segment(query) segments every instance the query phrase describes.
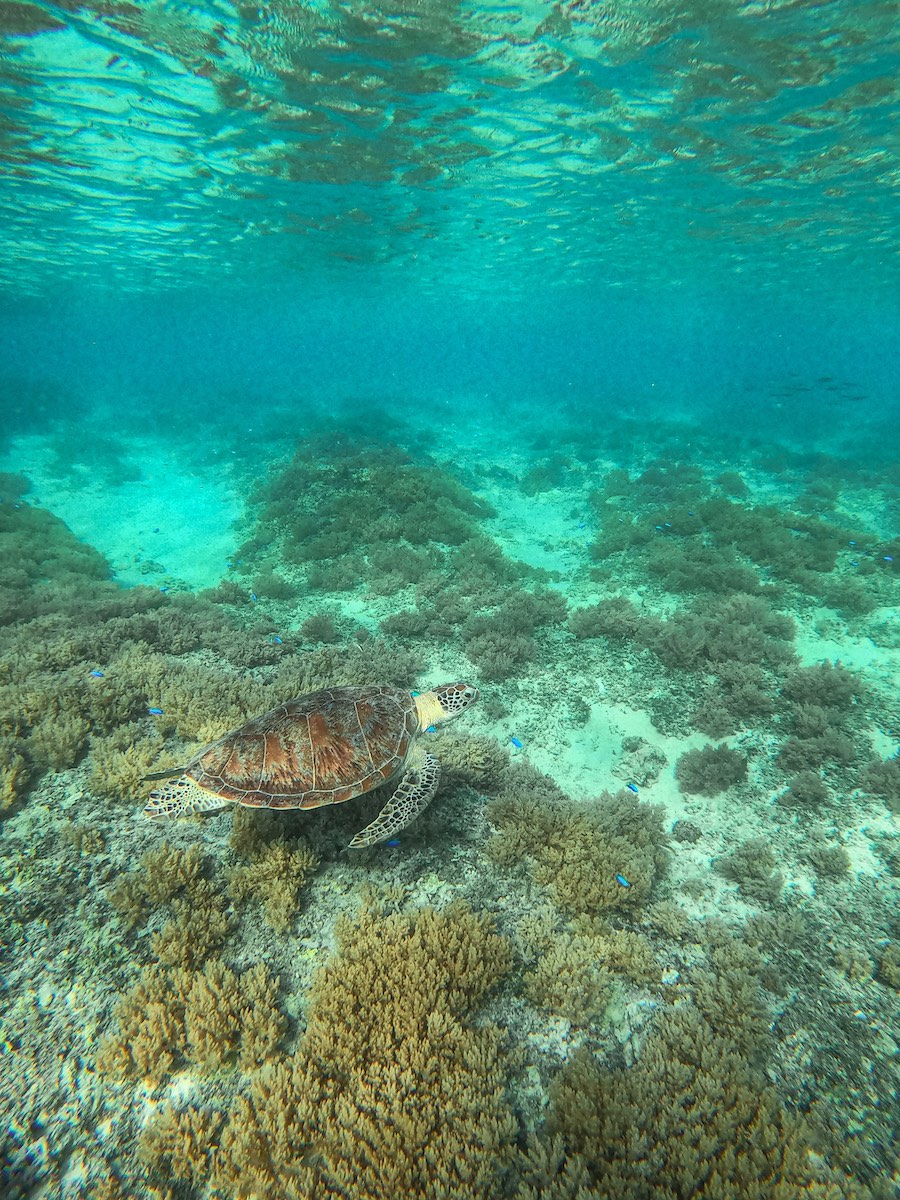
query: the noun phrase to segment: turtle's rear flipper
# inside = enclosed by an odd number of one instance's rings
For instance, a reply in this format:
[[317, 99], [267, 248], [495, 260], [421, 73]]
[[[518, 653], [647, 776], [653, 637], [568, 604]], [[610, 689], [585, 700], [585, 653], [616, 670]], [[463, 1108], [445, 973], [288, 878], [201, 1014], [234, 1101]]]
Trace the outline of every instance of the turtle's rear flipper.
[[408, 768], [396, 790], [377, 818], [353, 838], [349, 844], [350, 848], [366, 847], [385, 840], [411, 824], [432, 800], [440, 781], [440, 762], [432, 755], [424, 752], [418, 753], [414, 750], [410, 757]]
[[177, 817], [213, 810], [226, 806], [229, 802], [202, 789], [189, 777], [183, 775], [151, 793], [142, 814], [148, 818]]

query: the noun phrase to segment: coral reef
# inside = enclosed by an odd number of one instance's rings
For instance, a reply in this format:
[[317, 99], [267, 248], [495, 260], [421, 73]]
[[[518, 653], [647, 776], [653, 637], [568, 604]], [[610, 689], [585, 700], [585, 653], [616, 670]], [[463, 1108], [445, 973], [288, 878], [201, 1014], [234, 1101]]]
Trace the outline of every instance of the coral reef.
[[780, 896], [784, 881], [783, 876], [776, 871], [777, 859], [769, 842], [763, 838], [755, 838], [746, 841], [738, 846], [729, 854], [717, 861], [716, 868], [723, 876], [737, 883], [742, 894], [748, 899], [763, 903], [772, 903]]
[[510, 763], [509, 751], [492, 738], [471, 736], [448, 730], [442, 731], [437, 747], [442, 769], [441, 787], [453, 787], [461, 784], [484, 792], [493, 791], [499, 784]]
[[338, 954], [317, 976], [310, 997], [307, 1027], [295, 1054], [261, 1070], [224, 1116], [192, 1107], [164, 1112], [142, 1135], [144, 1157], [162, 1177], [190, 1183], [210, 1182], [212, 1196], [235, 1200], [296, 1200], [316, 1194], [342, 1194], [365, 1200], [395, 1200], [400, 1196], [440, 1195], [450, 1200], [489, 1200], [510, 1164], [516, 1123], [505, 1095], [507, 1070], [499, 1027], [472, 1020], [483, 1000], [510, 970], [511, 952], [486, 919], [458, 905], [441, 913], [423, 909], [414, 916], [367, 911], [338, 925]]
[[740, 752], [729, 748], [724, 743], [717, 746], [710, 745], [685, 752], [678, 759], [675, 766], [675, 774], [681, 790], [686, 793], [713, 796], [745, 780], [747, 776], [747, 760]]
[[[423, 457], [416, 461], [400, 449], [370, 440], [336, 439], [327, 443], [315, 438], [300, 443], [291, 463], [256, 490], [257, 529], [241, 550], [241, 570], [271, 572], [273, 562], [284, 561], [292, 573], [302, 572], [309, 589], [337, 594], [362, 587], [373, 596], [394, 596], [408, 589], [401, 606], [381, 619], [381, 630], [388, 638], [451, 641], [461, 644], [482, 678], [499, 682], [516, 674], [540, 652], [538, 633], [566, 619], [564, 596], [541, 585], [549, 575], [511, 560], [479, 527], [479, 520], [494, 514], [492, 509], [436, 464]], [[313, 615], [300, 630], [307, 640], [333, 642], [337, 633]]]
[[521, 1188], [518, 1200], [550, 1195], [556, 1200], [575, 1200], [584, 1195], [613, 1196], [620, 1200], [713, 1200], [739, 1196], [744, 1200], [783, 1200], [803, 1194], [813, 1200], [862, 1200], [869, 1193], [841, 1173], [813, 1162], [814, 1132], [798, 1117], [786, 1112], [764, 1075], [731, 1038], [710, 1026], [702, 1011], [689, 1007], [667, 1012], [647, 1038], [638, 1065], [626, 1070], [604, 1070], [585, 1048], [577, 1053], [556, 1079], [551, 1092], [551, 1129], [557, 1140], [551, 1157], [547, 1143], [532, 1144], [522, 1173], [535, 1189]]
[[186, 1061], [207, 1072], [232, 1063], [244, 1070], [255, 1070], [272, 1057], [288, 1025], [278, 1006], [278, 982], [258, 963], [239, 975], [215, 959], [196, 972], [179, 968], [170, 971], [158, 966], [145, 967], [135, 985], [117, 1004], [114, 1013], [117, 1029], [102, 1041], [96, 1062], [101, 1073], [118, 1078], [146, 1078], [156, 1085]]
[[532, 1002], [566, 1018], [577, 1024], [584, 1024], [599, 1017], [612, 1000], [612, 977], [598, 958], [594, 939], [563, 932], [556, 937], [540, 956], [534, 966], [524, 974], [524, 992]]
[[610, 908], [638, 906], [645, 902], [667, 863], [666, 838], [662, 826], [662, 809], [640, 802], [626, 789], [614, 796], [604, 792], [589, 813], [572, 805], [550, 780], [524, 765], [510, 769], [497, 796], [488, 804], [488, 818], [497, 830], [486, 851], [499, 864], [509, 866], [525, 860], [534, 879], [548, 888], [560, 906], [571, 914], [594, 914]]
[[807, 770], [801, 772], [791, 780], [788, 789], [778, 798], [781, 803], [806, 807], [817, 807], [829, 800], [829, 791], [821, 776], [815, 771]]
[[612, 639], [631, 639], [637, 634], [641, 623], [641, 618], [635, 606], [626, 596], [611, 596], [594, 605], [578, 609], [572, 612], [569, 618], [568, 627], [575, 637], [581, 639], [602, 636]]
[[896, 755], [888, 759], [873, 762], [862, 772], [862, 786], [870, 793], [883, 799], [894, 814], [900, 812], [900, 758]]
[[879, 963], [878, 972], [878, 978], [893, 989], [900, 991], [900, 944], [893, 942], [884, 947]]
[[289, 929], [300, 907], [299, 896], [300, 890], [317, 865], [318, 858], [303, 841], [288, 841], [282, 838], [274, 838], [251, 852], [250, 862], [233, 868], [228, 875], [229, 893], [235, 901], [240, 902], [249, 898], [262, 904], [262, 915], [265, 922], [274, 932], [283, 933]]
[[169, 910], [172, 918], [151, 933], [150, 944], [154, 957], [163, 965], [197, 968], [222, 947], [231, 925], [222, 894], [209, 875], [209, 862], [196, 846], [183, 851], [164, 842], [158, 849], [145, 854], [138, 869], [121, 877], [108, 893], [109, 902], [129, 928], [144, 926], [155, 917], [155, 908], [162, 906]]

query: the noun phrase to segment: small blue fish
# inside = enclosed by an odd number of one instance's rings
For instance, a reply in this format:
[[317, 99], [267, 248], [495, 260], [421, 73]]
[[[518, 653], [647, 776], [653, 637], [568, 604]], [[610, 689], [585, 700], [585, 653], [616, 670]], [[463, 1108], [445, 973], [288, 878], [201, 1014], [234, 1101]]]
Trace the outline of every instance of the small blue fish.
[[511, 744], [518, 749], [522, 749], [523, 745], [522, 741], [516, 736], [512, 736], [510, 739]]
[[671, 528], [671, 522], [665, 522], [664, 525], [665, 528]]
[[165, 593], [169, 590], [168, 586], [161, 586], [159, 589], [160, 592]]
[[856, 567], [860, 566], [858, 560], [851, 560], [851, 561], [850, 565]]
[[658, 524], [656, 525], [655, 526], [655, 530], [660, 531], [662, 531], [663, 527], [662, 525]]
[[150, 715], [163, 715], [163, 710], [158, 707], [151, 707], [147, 710]]
[[272, 644], [279, 645], [283, 645], [283, 639], [278, 636], [273, 636], [271, 639]]
[[258, 597], [256, 593], [251, 592], [250, 595], [250, 600], [255, 603], [258, 599]]
[[431, 733], [435, 732], [435, 726], [432, 724], [426, 728], [426, 732]]
[[389, 847], [395, 847], [400, 845], [400, 838], [391, 838], [386, 841], [385, 845]]
[[95, 678], [104, 678], [104, 673], [99, 670], [94, 670], [90, 672], [91, 676]]
[[630, 782], [626, 786], [628, 790], [632, 791], [634, 794], [638, 794], [639, 790], [637, 786]]
[[631, 885], [629, 881], [625, 876], [620, 873], [616, 873], [615, 878], [617, 883], [624, 888], [629, 888]]
[[415, 690], [410, 693], [412, 697], [416, 697], [422, 694], [418, 691], [416, 691]]
[[886, 562], [892, 562], [894, 561], [893, 556], [885, 555], [887, 556], [883, 556], [883, 560]]
[[847, 544], [851, 547], [855, 547], [858, 543], [854, 540], [850, 540]]

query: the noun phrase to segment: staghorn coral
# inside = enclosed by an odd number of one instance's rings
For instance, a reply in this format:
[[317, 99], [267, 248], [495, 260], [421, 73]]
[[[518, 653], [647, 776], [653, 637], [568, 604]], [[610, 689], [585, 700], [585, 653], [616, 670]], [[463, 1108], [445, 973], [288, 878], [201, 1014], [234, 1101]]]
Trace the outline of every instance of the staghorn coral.
[[509, 764], [510, 759], [508, 750], [492, 738], [468, 736], [449, 731], [442, 731], [436, 750], [442, 765], [442, 786], [464, 785], [482, 791], [492, 790], [497, 786]]
[[777, 860], [769, 842], [762, 838], [755, 838], [743, 842], [727, 855], [717, 861], [716, 868], [719, 873], [738, 884], [742, 894], [749, 899], [764, 903], [771, 903], [780, 896], [784, 881], [783, 876], [775, 871]]
[[94, 794], [106, 798], [134, 802], [146, 793], [145, 778], [157, 766], [165, 744], [161, 735], [155, 730], [148, 733], [144, 727], [136, 723], [129, 723], [119, 727], [105, 738], [94, 738], [91, 743], [89, 785]]
[[713, 796], [745, 780], [747, 776], [747, 760], [742, 754], [728, 748], [724, 743], [717, 746], [710, 745], [685, 752], [678, 759], [675, 766], [675, 774], [681, 790], [686, 793]]
[[645, 1041], [638, 1063], [626, 1070], [604, 1070], [586, 1049], [579, 1050], [551, 1086], [551, 1141], [545, 1137], [528, 1147], [521, 1170], [526, 1182], [516, 1200], [549, 1195], [562, 1200], [599, 1196], [628, 1200], [792, 1200], [801, 1195], [813, 1200], [864, 1200], [868, 1190], [813, 1157], [813, 1133], [802, 1120], [785, 1110], [762, 1072], [728, 1036], [711, 1027], [700, 1010], [690, 1005], [663, 1013]]
[[300, 907], [298, 893], [317, 865], [319, 860], [306, 843], [299, 840], [289, 841], [276, 837], [253, 850], [249, 864], [234, 867], [228, 874], [228, 890], [233, 899], [238, 902], [251, 898], [261, 902], [264, 922], [275, 932], [284, 933], [289, 929]]
[[185, 1061], [207, 1072], [235, 1063], [243, 1070], [254, 1070], [273, 1056], [286, 1028], [286, 1020], [278, 1007], [278, 981], [259, 963], [239, 975], [219, 961], [211, 961], [198, 973], [180, 968], [169, 970], [156, 965], [145, 967], [135, 985], [117, 1004], [113, 1014], [118, 1027], [101, 1042], [97, 1062], [99, 1071], [114, 1078], [144, 1077], [157, 1084]]
[[586, 1024], [600, 1017], [612, 1001], [613, 992], [612, 977], [598, 958], [595, 939], [564, 932], [557, 936], [538, 958], [535, 964], [524, 976], [524, 992], [532, 1003], [565, 1017], [577, 1024]]
[[6, 815], [26, 792], [31, 772], [29, 764], [24, 755], [18, 751], [16, 738], [0, 735], [0, 816]]
[[642, 619], [633, 603], [627, 597], [616, 595], [607, 598], [594, 605], [574, 610], [569, 617], [568, 628], [576, 638], [581, 639], [603, 636], [612, 639], [625, 640], [633, 638], [638, 634]]
[[596, 916], [579, 916], [572, 921], [571, 928], [577, 936], [590, 939], [597, 959], [607, 971], [615, 975], [621, 975], [634, 984], [657, 984], [661, 977], [661, 969], [650, 943], [644, 935], [635, 931], [613, 928]]
[[306, 619], [300, 626], [300, 635], [306, 642], [312, 642], [332, 644], [339, 641], [339, 634], [333, 613], [324, 611], [315, 614]]
[[878, 967], [878, 979], [895, 990], [900, 991], [900, 945], [896, 942], [889, 942], [883, 949]]
[[851, 866], [851, 860], [845, 848], [840, 845], [829, 845], [818, 842], [814, 842], [806, 852], [805, 856], [819, 876], [825, 878], [841, 878], [846, 876]]
[[152, 952], [161, 963], [171, 966], [197, 967], [222, 946], [232, 924], [224, 906], [222, 894], [206, 874], [207, 864], [199, 848], [195, 846], [184, 851], [164, 843], [158, 849], [145, 854], [138, 869], [122, 877], [108, 891], [109, 902], [130, 929], [145, 924], [151, 916], [153, 907], [167, 906], [173, 918], [152, 933], [150, 940]]
[[833, 663], [827, 660], [822, 663], [807, 667], [796, 668], [787, 676], [782, 690], [785, 697], [796, 704], [815, 705], [827, 710], [845, 711], [851, 707], [862, 692], [862, 686], [858, 676], [839, 662]]
[[338, 953], [315, 978], [310, 998], [307, 1029], [295, 1054], [258, 1072], [247, 1093], [237, 1096], [222, 1127], [220, 1117], [194, 1108], [166, 1112], [143, 1132], [142, 1150], [150, 1165], [166, 1177], [189, 1183], [209, 1179], [212, 1196], [236, 1200], [303, 1200], [313, 1195], [346, 1195], [358, 1200], [395, 1200], [400, 1196], [439, 1195], [449, 1200], [489, 1200], [510, 1162], [516, 1125], [505, 1096], [506, 1067], [501, 1050], [502, 1034], [494, 1025], [473, 1025], [472, 1018], [485, 996], [507, 973], [512, 962], [508, 945], [492, 930], [490, 921], [459, 905], [444, 911], [422, 910], [412, 916], [364, 910], [355, 921], [344, 919], [337, 924]]
[[507, 679], [516, 673], [519, 667], [534, 659], [536, 650], [534, 642], [526, 635], [506, 633], [502, 627], [498, 626], [470, 636], [465, 643], [465, 652], [483, 679], [496, 682]]
[[804, 738], [792, 737], [785, 742], [778, 753], [777, 759], [779, 766], [788, 771], [800, 774], [816, 774], [821, 767], [831, 764], [849, 765], [856, 757], [857, 749], [852, 739], [835, 727], [829, 726], [823, 734], [817, 737]]
[[862, 785], [870, 793], [884, 800], [892, 812], [896, 813], [900, 812], [900, 758], [896, 755], [888, 759], [871, 761], [862, 774]]
[[[504, 866], [525, 859], [535, 880], [547, 886], [561, 907], [572, 914], [597, 914], [605, 909], [643, 904], [667, 864], [666, 838], [662, 828], [662, 809], [639, 802], [629, 791], [602, 795], [590, 813], [577, 808], [547, 779], [529, 767], [518, 764], [507, 773], [502, 790], [488, 805], [487, 817], [498, 829], [487, 848], [488, 855]], [[617, 875], [628, 881], [628, 887], [619, 882]]]

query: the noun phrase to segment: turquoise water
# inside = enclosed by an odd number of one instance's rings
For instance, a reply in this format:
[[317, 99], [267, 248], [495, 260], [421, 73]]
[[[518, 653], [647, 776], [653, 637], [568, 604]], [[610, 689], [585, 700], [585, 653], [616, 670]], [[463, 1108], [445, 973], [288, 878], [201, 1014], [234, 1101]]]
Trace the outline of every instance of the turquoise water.
[[[897, 73], [900, 26], [895, 3], [713, 0], [532, 3], [36, 4], [0, 3], [0, 973], [0, 1196], [156, 1200], [880, 1200], [897, 1195], [900, 810], [900, 508]], [[480, 698], [447, 727], [431, 688], [455, 680], [477, 687]], [[184, 817], [140, 816], [156, 787]], [[382, 841], [346, 848], [388, 806]], [[372, 716], [370, 687], [386, 688], [388, 718]]]

